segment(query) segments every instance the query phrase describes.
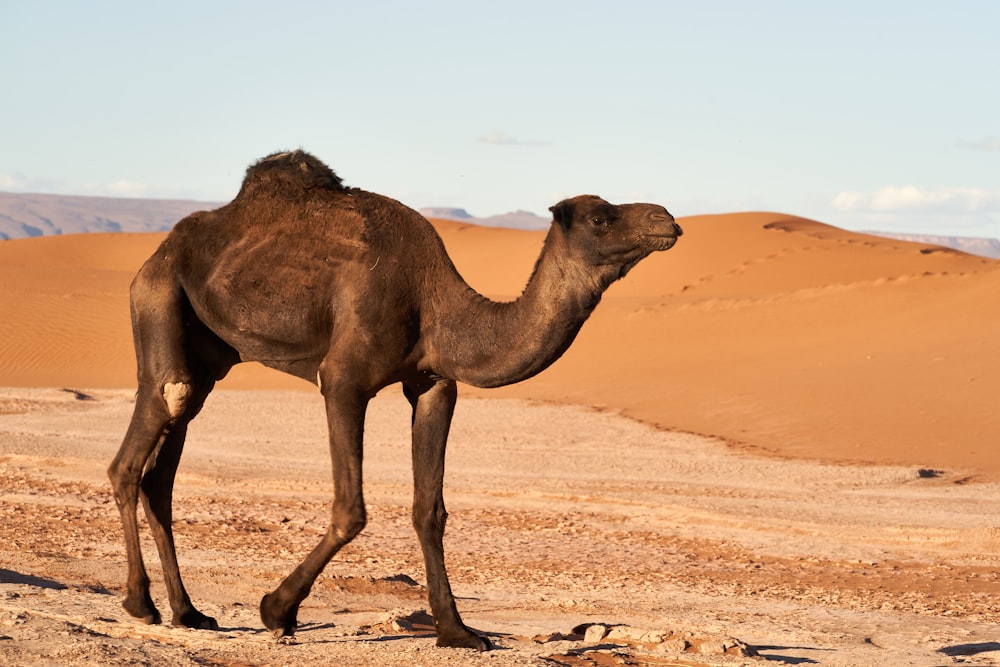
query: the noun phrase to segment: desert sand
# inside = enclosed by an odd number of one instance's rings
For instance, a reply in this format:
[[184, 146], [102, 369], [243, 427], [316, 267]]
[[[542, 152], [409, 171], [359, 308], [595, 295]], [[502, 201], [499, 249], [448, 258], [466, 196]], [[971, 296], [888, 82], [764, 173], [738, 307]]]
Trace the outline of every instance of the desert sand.
[[[756, 664], [887, 665], [994, 664], [1000, 657], [996, 614], [1000, 461], [996, 396], [1000, 394], [1000, 262], [935, 247], [861, 235], [782, 214], [748, 213], [680, 219], [686, 233], [674, 250], [651, 257], [611, 289], [568, 353], [548, 371], [520, 385], [486, 392], [462, 386], [445, 481], [451, 519], [445, 548], [467, 623], [491, 635], [500, 648], [484, 656], [435, 649], [423, 623], [422, 563], [408, 517], [407, 409], [393, 387], [378, 396], [370, 413], [365, 476], [371, 520], [365, 533], [333, 560], [303, 608], [295, 641], [275, 642], [260, 626], [255, 604], [320, 539], [330, 494], [322, 411], [313, 386], [259, 367], [238, 367], [220, 386], [193, 427], [177, 485], [175, 519], [182, 568], [197, 605], [220, 619], [222, 633], [138, 625], [119, 608], [125, 567], [118, 520], [103, 472], [125, 432], [135, 381], [128, 312], [128, 283], [162, 234], [100, 234], [0, 242], [0, 552], [0, 664], [112, 664], [605, 665]], [[515, 298], [530, 274], [543, 234], [436, 222], [456, 265], [473, 287], [495, 299]], [[144, 545], [154, 578], [159, 570], [151, 540]], [[162, 584], [154, 579], [154, 598], [166, 609]]]

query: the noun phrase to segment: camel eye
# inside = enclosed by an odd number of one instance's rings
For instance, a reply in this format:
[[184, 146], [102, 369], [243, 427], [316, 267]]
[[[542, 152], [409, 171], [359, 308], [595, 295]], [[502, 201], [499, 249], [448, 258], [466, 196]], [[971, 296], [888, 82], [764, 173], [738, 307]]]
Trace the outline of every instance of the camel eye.
[[591, 224], [596, 227], [600, 227], [607, 226], [609, 223], [608, 219], [602, 216], [595, 216], [590, 219]]

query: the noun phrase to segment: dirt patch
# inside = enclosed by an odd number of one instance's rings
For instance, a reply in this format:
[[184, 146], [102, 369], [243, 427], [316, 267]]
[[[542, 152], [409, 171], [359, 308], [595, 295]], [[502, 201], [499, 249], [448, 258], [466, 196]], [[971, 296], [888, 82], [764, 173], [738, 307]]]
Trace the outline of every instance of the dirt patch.
[[[72, 391], [0, 389], [0, 405], [23, 406], [0, 416], [0, 657], [4, 664], [117, 665], [483, 665], [759, 665], [763, 664], [880, 665], [994, 664], [1000, 655], [997, 632], [1000, 488], [991, 484], [955, 484], [947, 472], [930, 478], [917, 468], [856, 467], [776, 460], [735, 453], [715, 441], [657, 431], [616, 416], [585, 409], [488, 400], [460, 401], [449, 453], [446, 493], [450, 516], [445, 548], [459, 607], [467, 623], [488, 635], [497, 648], [488, 655], [436, 648], [424, 594], [422, 558], [410, 524], [408, 411], [401, 397], [377, 397], [369, 411], [365, 472], [370, 525], [332, 561], [301, 608], [296, 637], [278, 642], [260, 626], [256, 605], [316, 544], [325, 530], [331, 492], [321, 400], [298, 392], [218, 392], [193, 425], [175, 493], [175, 528], [182, 572], [196, 606], [219, 620], [220, 632], [141, 625], [120, 609], [125, 567], [119, 519], [103, 474], [123, 435], [132, 408], [130, 391], [81, 390], [94, 400], [80, 401]], [[144, 528], [143, 544], [157, 606], [168, 611], [154, 547]]]

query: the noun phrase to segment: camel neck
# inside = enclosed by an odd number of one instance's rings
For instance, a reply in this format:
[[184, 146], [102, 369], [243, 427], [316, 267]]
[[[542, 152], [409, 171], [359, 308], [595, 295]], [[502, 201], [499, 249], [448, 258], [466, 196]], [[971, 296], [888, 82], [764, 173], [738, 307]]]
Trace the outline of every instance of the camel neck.
[[553, 229], [549, 234], [533, 273], [520, 298], [510, 302], [494, 302], [477, 293], [463, 282], [448, 300], [453, 307], [443, 317], [435, 338], [436, 364], [443, 374], [465, 383], [481, 387], [495, 387], [515, 383], [536, 375], [557, 360], [571, 344], [585, 321], [599, 301], [604, 284], [595, 274], [574, 263], [563, 247], [563, 237]]

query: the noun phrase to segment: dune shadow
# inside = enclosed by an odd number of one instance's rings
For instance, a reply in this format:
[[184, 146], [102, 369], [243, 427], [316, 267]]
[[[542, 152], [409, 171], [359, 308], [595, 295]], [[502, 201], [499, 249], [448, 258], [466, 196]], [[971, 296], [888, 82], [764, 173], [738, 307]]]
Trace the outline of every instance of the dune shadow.
[[66, 585], [56, 581], [1, 568], [0, 569], [0, 584], [19, 584], [32, 586], [45, 589], [56, 590], [64, 590], [68, 588]]
[[971, 656], [987, 652], [1000, 651], [1000, 642], [980, 642], [982, 643], [963, 644], [945, 647], [938, 649], [938, 652], [946, 655], [950, 657]]

